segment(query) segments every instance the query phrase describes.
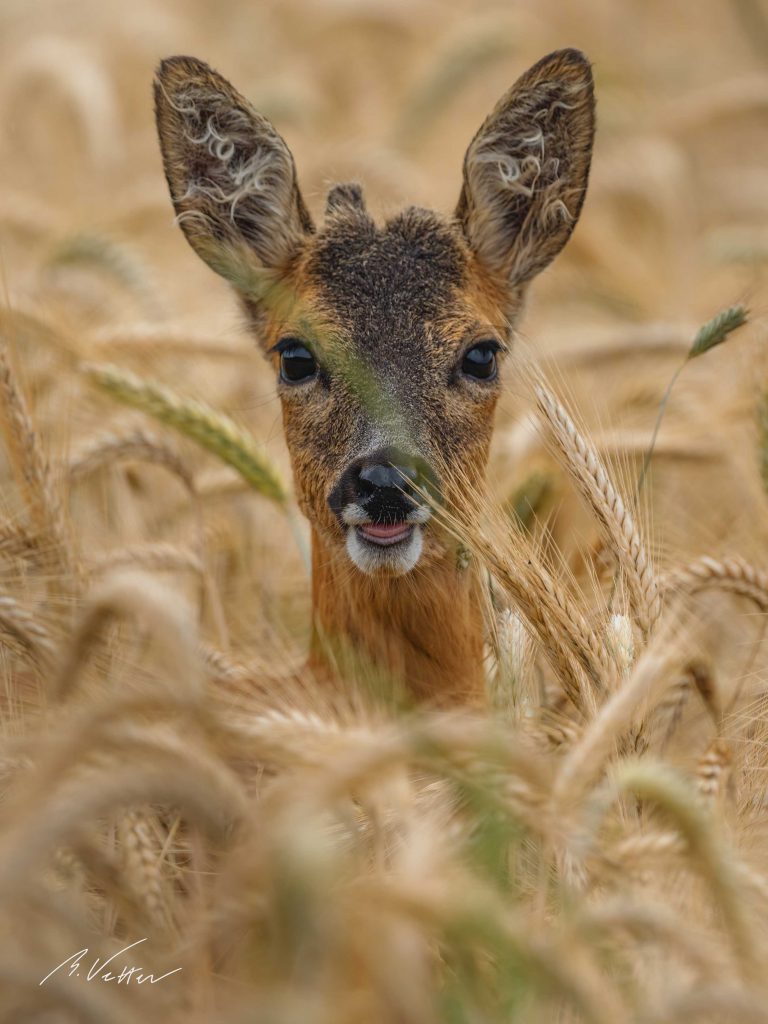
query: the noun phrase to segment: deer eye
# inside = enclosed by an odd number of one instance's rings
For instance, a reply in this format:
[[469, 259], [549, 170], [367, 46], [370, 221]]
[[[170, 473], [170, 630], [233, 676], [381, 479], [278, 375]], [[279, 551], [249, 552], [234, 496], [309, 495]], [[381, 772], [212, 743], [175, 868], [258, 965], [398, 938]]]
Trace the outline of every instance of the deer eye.
[[280, 373], [283, 380], [289, 383], [295, 383], [306, 380], [314, 376], [317, 371], [317, 364], [315, 358], [308, 348], [299, 341], [287, 338], [280, 348]]
[[473, 378], [484, 380], [488, 380], [496, 377], [497, 367], [496, 354], [500, 347], [498, 342], [489, 340], [477, 343], [465, 353], [461, 367], [462, 373]]

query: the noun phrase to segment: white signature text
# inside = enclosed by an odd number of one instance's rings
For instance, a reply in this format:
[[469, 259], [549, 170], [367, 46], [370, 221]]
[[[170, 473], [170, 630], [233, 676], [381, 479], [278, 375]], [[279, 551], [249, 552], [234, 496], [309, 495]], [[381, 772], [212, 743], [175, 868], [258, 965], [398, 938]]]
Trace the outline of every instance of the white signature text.
[[181, 971], [181, 966], [157, 977], [140, 966], [125, 966], [117, 974], [118, 965], [109, 970], [109, 966], [122, 954], [148, 940], [144, 938], [128, 945], [103, 961], [97, 957], [87, 971], [83, 961], [89, 954], [88, 948], [84, 948], [63, 961], [45, 976], [39, 984], [42, 985], [57, 972], [67, 969], [68, 977], [81, 977], [81, 972], [85, 972], [85, 980], [89, 982], [96, 980], [104, 982], [117, 982], [117, 984], [129, 984], [132, 980], [139, 985], [146, 983], [153, 985], [172, 975]]

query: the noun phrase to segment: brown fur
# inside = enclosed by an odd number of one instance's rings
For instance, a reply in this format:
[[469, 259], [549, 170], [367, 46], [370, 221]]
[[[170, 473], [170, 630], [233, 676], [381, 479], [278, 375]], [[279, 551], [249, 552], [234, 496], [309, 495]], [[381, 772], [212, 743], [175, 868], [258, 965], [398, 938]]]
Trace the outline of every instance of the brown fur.
[[476, 342], [493, 338], [507, 348], [526, 285], [564, 246], [578, 217], [587, 183], [594, 119], [591, 73], [583, 55], [569, 49], [544, 58], [507, 93], [472, 141], [465, 162], [464, 184], [455, 217], [451, 220], [411, 207], [379, 227], [368, 215], [359, 185], [336, 185], [328, 195], [324, 226], [316, 231], [300, 195], [292, 156], [280, 136], [226, 81], [200, 61], [177, 57], [162, 63], [156, 83], [157, 120], [167, 179], [182, 229], [198, 253], [234, 284], [264, 349], [278, 370], [277, 340], [290, 335], [310, 344], [321, 368], [316, 379], [300, 386], [278, 385], [299, 503], [312, 524], [314, 636], [310, 662], [319, 672], [351, 649], [418, 699], [450, 702], [480, 698], [483, 622], [475, 573], [457, 568], [456, 547], [430, 523], [424, 532], [424, 551], [414, 570], [402, 577], [366, 576], [355, 567], [344, 550], [344, 530], [328, 503], [329, 495], [346, 466], [363, 452], [391, 444], [437, 468], [447, 503], [463, 500], [451, 490], [452, 468], [471, 484], [482, 480], [501, 381], [473, 382], [458, 372], [464, 352]]
[[442, 705], [482, 703], [483, 693], [482, 659], [484, 636], [479, 580], [476, 574], [458, 569], [456, 557], [433, 558], [428, 569], [417, 568], [405, 577], [374, 579], [351, 568], [345, 552], [313, 532], [313, 597], [314, 623], [309, 665], [320, 676], [332, 660], [333, 670], [352, 677], [372, 679], [374, 685], [386, 686], [396, 699], [428, 701]]

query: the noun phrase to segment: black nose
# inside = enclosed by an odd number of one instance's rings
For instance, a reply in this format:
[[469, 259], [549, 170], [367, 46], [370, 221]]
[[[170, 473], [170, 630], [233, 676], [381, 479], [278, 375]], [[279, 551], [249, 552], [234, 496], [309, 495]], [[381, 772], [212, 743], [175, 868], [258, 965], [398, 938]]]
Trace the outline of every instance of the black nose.
[[[375, 463], [373, 464], [363, 464], [358, 473], [358, 494], [362, 497], [374, 494], [377, 490], [390, 489], [404, 492], [407, 496], [415, 492], [412, 485], [416, 483], [419, 475], [414, 465], [396, 465]], [[405, 461], [399, 458], [399, 462]]]
[[426, 503], [425, 493], [436, 493], [437, 487], [435, 477], [425, 460], [405, 453], [389, 446], [352, 462], [345, 471], [329, 497], [329, 504], [339, 517], [344, 508], [350, 504], [359, 506], [374, 523], [395, 523], [403, 520], [419, 506]]
[[419, 483], [426, 484], [425, 464], [395, 449], [384, 449], [353, 464], [350, 468], [355, 491], [354, 502], [363, 509], [375, 523], [393, 523], [405, 519], [409, 513], [415, 510], [421, 502], [419, 495]]

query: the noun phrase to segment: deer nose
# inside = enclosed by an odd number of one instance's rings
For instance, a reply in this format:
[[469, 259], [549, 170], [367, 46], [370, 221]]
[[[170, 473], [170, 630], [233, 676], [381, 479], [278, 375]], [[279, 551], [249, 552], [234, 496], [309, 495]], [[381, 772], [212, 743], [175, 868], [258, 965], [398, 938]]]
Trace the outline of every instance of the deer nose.
[[413, 485], [417, 482], [419, 474], [415, 466], [411, 465], [396, 465], [375, 463], [371, 465], [363, 465], [358, 472], [358, 490], [361, 497], [369, 496], [380, 490], [391, 489], [408, 496], [414, 493]]
[[365, 458], [359, 460], [350, 467], [353, 473], [356, 503], [366, 511], [374, 521], [397, 521], [404, 518], [426, 500], [424, 494], [433, 479], [426, 462], [392, 447], [380, 450]]
[[379, 524], [391, 524], [403, 521], [419, 507], [426, 504], [425, 493], [438, 493], [436, 478], [425, 461], [419, 457], [410, 455], [390, 446], [354, 460], [346, 469], [329, 496], [330, 507], [344, 523], [343, 510], [352, 505], [363, 511], [370, 521]]

